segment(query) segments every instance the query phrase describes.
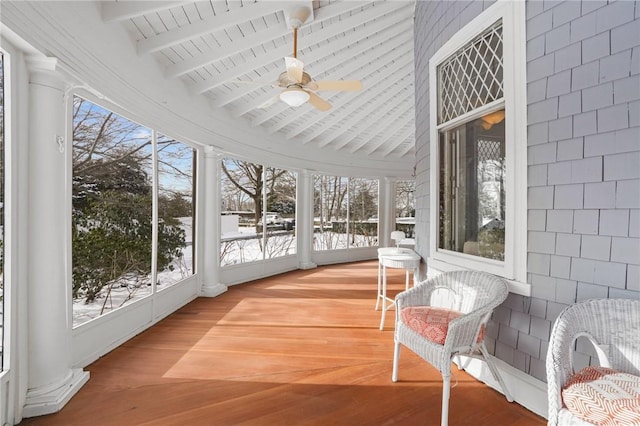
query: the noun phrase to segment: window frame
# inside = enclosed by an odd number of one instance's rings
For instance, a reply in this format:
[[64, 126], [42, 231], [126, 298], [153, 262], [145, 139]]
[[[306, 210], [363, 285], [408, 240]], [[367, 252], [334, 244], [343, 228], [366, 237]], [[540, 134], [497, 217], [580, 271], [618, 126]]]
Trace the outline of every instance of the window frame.
[[[526, 195], [527, 191], [526, 180], [527, 173], [526, 154], [526, 55], [525, 8], [523, 3], [500, 0], [479, 15], [447, 41], [434, 55], [429, 62], [430, 122], [430, 239], [430, 265], [438, 270], [468, 269], [481, 270], [512, 280], [512, 289], [521, 294], [529, 294], [526, 283]], [[487, 114], [505, 108], [506, 178], [505, 261], [498, 261], [438, 248], [439, 222], [439, 152], [439, 134]], [[441, 125], [437, 124], [439, 91], [437, 73], [437, 67], [500, 19], [503, 26], [503, 97], [459, 116]]]

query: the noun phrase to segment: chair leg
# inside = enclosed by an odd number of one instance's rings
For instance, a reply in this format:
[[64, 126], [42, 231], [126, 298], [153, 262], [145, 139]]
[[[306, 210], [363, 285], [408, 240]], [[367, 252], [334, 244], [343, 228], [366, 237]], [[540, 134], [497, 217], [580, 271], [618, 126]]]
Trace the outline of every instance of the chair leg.
[[443, 375], [443, 388], [442, 403], [442, 407], [441, 426], [448, 426], [448, 410], [449, 406], [450, 388], [450, 375]]
[[394, 347], [394, 356], [393, 363], [392, 376], [392, 380], [393, 382], [397, 382], [398, 374], [398, 367], [400, 352], [400, 348], [401, 344], [400, 343], [396, 341]]
[[513, 399], [499, 371], [495, 365], [488, 352], [483, 341], [479, 348], [494, 378], [497, 380], [501, 387], [506, 398], [509, 402], [513, 402]]

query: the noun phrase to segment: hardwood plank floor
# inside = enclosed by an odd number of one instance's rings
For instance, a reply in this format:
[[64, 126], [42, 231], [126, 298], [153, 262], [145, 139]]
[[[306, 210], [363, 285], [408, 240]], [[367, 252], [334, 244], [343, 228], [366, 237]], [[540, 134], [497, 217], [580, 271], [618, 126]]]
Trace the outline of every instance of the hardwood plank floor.
[[[437, 371], [406, 348], [402, 350], [398, 384], [391, 381], [393, 350], [393, 311], [388, 312], [385, 331], [378, 330], [380, 311], [374, 311], [377, 274], [377, 260], [292, 272], [232, 287], [220, 297], [197, 299], [89, 366], [91, 379], [59, 413], [25, 420], [20, 424], [29, 425], [351, 425], [440, 425], [441, 377]], [[455, 368], [450, 403], [450, 425], [531, 426], [546, 425], [545, 420], [514, 403], [509, 404], [502, 395]], [[404, 272], [389, 268], [389, 288], [392, 295], [404, 288]]]

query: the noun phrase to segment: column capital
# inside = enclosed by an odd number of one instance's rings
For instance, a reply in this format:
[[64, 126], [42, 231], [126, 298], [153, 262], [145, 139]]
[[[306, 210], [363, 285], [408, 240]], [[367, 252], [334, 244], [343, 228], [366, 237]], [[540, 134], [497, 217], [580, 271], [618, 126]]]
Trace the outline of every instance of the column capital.
[[204, 156], [207, 158], [220, 159], [221, 155], [215, 148], [215, 147], [209, 145], [204, 147], [203, 152], [204, 152]]
[[26, 57], [25, 61], [29, 72], [29, 83], [47, 86], [60, 91], [64, 92], [66, 88], [66, 83], [65, 79], [59, 70], [59, 62], [57, 58], [53, 57], [39, 56], [33, 55]]

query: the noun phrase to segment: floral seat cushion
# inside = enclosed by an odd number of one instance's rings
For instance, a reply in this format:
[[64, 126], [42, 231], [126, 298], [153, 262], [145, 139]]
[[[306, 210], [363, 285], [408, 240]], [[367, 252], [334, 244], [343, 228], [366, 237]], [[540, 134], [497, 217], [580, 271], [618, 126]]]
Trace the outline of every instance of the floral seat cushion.
[[640, 377], [631, 374], [618, 372], [610, 368], [596, 367], [586, 367], [570, 377], [562, 391], [562, 399], [564, 404], [573, 415], [592, 424], [606, 426], [640, 426]]
[[[444, 344], [450, 321], [462, 316], [463, 313], [453, 310], [427, 306], [412, 306], [401, 309], [400, 313], [402, 320], [407, 326], [427, 339], [439, 344]], [[484, 339], [485, 329], [483, 325], [477, 341], [480, 342]]]

